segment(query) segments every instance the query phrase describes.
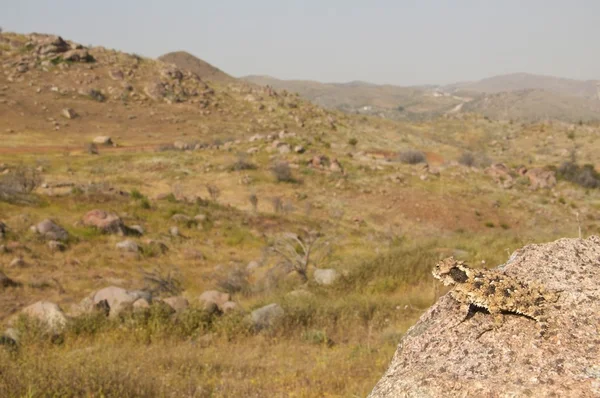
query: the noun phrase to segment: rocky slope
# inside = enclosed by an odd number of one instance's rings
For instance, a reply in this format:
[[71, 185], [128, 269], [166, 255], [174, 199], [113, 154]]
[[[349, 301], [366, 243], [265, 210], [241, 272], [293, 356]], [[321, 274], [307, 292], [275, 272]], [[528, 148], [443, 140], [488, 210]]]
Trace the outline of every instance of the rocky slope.
[[170, 52], [159, 57], [159, 60], [176, 65], [178, 68], [191, 71], [201, 78], [210, 81], [232, 82], [236, 79], [212, 65], [185, 51], [178, 51], [176, 52]]
[[596, 284], [600, 274], [598, 263], [600, 256], [600, 238], [593, 236], [587, 239], [563, 239], [547, 244], [526, 246], [513, 254], [507, 263], [499, 267], [502, 271], [527, 283], [540, 282], [550, 290], [560, 292], [560, 299], [549, 308], [550, 332], [546, 338], [539, 336], [535, 321], [520, 315], [504, 315], [504, 323], [498, 328], [494, 328], [493, 317], [481, 312], [461, 323], [465, 316], [458, 303], [447, 294], [428, 310], [403, 338], [386, 373], [370, 394], [371, 398], [408, 396], [412, 397], [481, 396], [591, 397], [600, 395], [600, 345], [598, 339], [600, 303], [600, 290]]

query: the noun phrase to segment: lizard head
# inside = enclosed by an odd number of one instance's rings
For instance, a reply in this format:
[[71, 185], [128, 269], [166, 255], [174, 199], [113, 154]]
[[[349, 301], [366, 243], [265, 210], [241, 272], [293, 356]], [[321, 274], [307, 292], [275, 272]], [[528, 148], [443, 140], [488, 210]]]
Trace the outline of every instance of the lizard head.
[[453, 257], [450, 257], [437, 263], [432, 272], [433, 276], [440, 281], [446, 286], [454, 285], [454, 284], [466, 282], [468, 279], [467, 268], [463, 262], [455, 260]]

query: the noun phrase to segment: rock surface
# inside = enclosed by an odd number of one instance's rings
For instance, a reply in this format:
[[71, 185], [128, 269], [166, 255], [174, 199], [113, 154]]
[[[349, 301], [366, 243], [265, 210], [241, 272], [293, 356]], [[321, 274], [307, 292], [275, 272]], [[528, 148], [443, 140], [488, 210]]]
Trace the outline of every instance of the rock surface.
[[92, 305], [97, 306], [101, 301], [106, 300], [110, 309], [109, 317], [115, 317], [121, 312], [131, 307], [134, 302], [140, 298], [138, 294], [133, 294], [122, 288], [114, 286], [110, 286], [97, 291], [92, 297]]
[[21, 313], [27, 316], [38, 320], [54, 331], [60, 331], [66, 325], [67, 319], [63, 312], [57, 304], [46, 301], [39, 301], [23, 309]]
[[332, 285], [338, 279], [339, 273], [334, 269], [317, 269], [314, 273], [314, 278], [316, 282], [320, 285], [326, 285], [324, 286]]
[[105, 233], [118, 234], [124, 235], [126, 231], [126, 227], [120, 218], [116, 214], [107, 212], [102, 210], [93, 210], [85, 214], [83, 220], [83, 224], [86, 226], [93, 227]]
[[400, 343], [389, 368], [370, 394], [370, 398], [391, 397], [437, 397], [448, 396], [499, 397], [522, 396], [590, 397], [600, 395], [600, 338], [598, 332], [600, 328], [600, 285], [600, 238], [593, 236], [587, 239], [564, 239], [541, 245], [529, 245], [515, 252], [507, 263], [499, 267], [500, 270], [527, 283], [539, 282], [548, 289], [560, 292], [560, 298], [549, 310], [549, 335], [541, 338], [535, 321], [519, 315], [503, 315], [504, 322], [495, 330], [493, 316], [480, 312], [461, 323], [465, 316], [458, 303], [447, 294], [428, 310], [415, 325], [408, 330]]
[[60, 226], [50, 219], [46, 219], [36, 225], [35, 229], [37, 233], [44, 237], [44, 239], [54, 241], [64, 241], [68, 240], [69, 236], [68, 232], [64, 228]]
[[250, 318], [253, 325], [257, 330], [264, 329], [271, 327], [284, 316], [285, 312], [278, 304], [274, 303], [257, 309], [250, 314]]

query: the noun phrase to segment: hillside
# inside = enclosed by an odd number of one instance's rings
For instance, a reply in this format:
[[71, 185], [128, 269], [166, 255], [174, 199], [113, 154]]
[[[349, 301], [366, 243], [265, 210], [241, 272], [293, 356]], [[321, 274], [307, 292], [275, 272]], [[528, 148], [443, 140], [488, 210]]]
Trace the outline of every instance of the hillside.
[[571, 122], [600, 120], [600, 100], [597, 81], [581, 81], [526, 74], [514, 74], [512, 75], [498, 76], [476, 82], [455, 84], [446, 86], [414, 88], [387, 85], [383, 86], [359, 82], [343, 84], [327, 84], [310, 81], [286, 81], [263, 76], [251, 76], [243, 78], [253, 83], [299, 93], [303, 97], [321, 106], [351, 113], [369, 114], [397, 120], [427, 120], [446, 114], [456, 115], [474, 112], [498, 120], [520, 120], [525, 121], [558, 120]]
[[164, 62], [173, 64], [182, 69], [187, 70], [195, 74], [202, 79], [210, 81], [231, 82], [236, 79], [219, 69], [187, 52], [183, 51], [179, 51], [177, 52], [171, 52], [163, 55], [158, 59]]
[[[478, 115], [457, 113], [417, 122], [351, 114], [321, 107], [291, 92], [241, 81], [211, 80], [174, 64], [100, 47], [86, 47], [54, 35], [0, 33], [0, 356], [0, 396], [117, 396], [121, 397], [340, 396], [367, 395], [387, 367], [401, 337], [443, 293], [433, 283], [431, 268], [440, 259], [451, 255], [482, 268], [504, 263], [513, 251], [526, 244], [599, 232], [600, 178], [587, 164], [598, 164], [598, 125], [555, 122], [522, 123], [490, 120]], [[323, 97], [330, 90], [345, 92], [354, 105], [385, 92], [382, 110], [401, 99], [411, 112], [439, 112], [459, 101], [451, 97], [419, 99], [422, 91], [356, 83], [312, 90]]]
[[246, 76], [244, 80], [263, 86], [270, 86], [279, 90], [285, 90], [296, 93], [318, 105], [332, 109], [337, 109], [352, 113], [358, 113], [384, 116], [393, 119], [422, 119], [438, 116], [450, 110], [463, 101], [450, 95], [435, 95], [433, 90], [387, 85], [378, 85], [362, 82], [340, 83], [321, 83], [313, 81], [289, 80], [281, 80], [266, 76]]
[[518, 120], [522, 121], [557, 120], [572, 122], [582, 121], [587, 122], [600, 120], [600, 100], [593, 100], [540, 89], [526, 89], [504, 92], [499, 92], [487, 95], [464, 104], [461, 111], [477, 113], [498, 120]]

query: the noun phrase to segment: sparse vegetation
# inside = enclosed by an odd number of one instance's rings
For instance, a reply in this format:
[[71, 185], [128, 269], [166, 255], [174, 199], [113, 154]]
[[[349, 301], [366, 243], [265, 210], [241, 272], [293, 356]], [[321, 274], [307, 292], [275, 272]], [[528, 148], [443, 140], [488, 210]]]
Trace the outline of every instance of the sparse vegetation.
[[576, 163], [569, 161], [570, 162], [565, 162], [558, 168], [557, 173], [558, 178], [566, 180], [586, 188], [600, 188], [600, 175], [591, 164], [586, 164], [582, 166], [576, 164]]
[[411, 165], [422, 163], [426, 163], [426, 159], [425, 155], [421, 152], [416, 150], [406, 150], [398, 153], [397, 158], [400, 162], [408, 164], [413, 164]]
[[272, 166], [271, 170], [277, 182], [295, 183], [298, 181], [294, 177], [291, 170], [290, 165], [286, 162], [279, 162]]

